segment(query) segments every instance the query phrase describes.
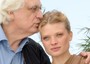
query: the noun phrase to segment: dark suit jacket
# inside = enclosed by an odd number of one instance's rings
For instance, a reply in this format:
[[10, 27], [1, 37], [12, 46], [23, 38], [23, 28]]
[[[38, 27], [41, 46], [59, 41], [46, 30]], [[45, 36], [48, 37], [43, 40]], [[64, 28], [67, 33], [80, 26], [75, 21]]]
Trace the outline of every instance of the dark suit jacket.
[[24, 46], [22, 50], [22, 53], [24, 57], [25, 62], [24, 60], [25, 64], [51, 64], [49, 58], [44, 51], [40, 44], [35, 42], [34, 40], [30, 39], [29, 38], [29, 42]]

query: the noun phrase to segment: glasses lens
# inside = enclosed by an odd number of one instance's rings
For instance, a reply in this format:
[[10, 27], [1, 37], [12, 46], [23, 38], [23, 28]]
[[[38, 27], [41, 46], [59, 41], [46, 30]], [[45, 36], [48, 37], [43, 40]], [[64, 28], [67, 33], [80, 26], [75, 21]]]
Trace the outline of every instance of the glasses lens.
[[43, 12], [41, 13], [45, 13], [45, 7], [42, 7], [41, 11]]

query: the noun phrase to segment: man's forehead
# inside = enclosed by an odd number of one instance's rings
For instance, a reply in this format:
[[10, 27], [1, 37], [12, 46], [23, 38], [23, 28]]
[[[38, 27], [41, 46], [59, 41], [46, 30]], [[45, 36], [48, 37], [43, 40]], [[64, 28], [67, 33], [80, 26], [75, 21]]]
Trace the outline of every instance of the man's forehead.
[[36, 6], [42, 6], [40, 0], [25, 0], [25, 6], [31, 7]]

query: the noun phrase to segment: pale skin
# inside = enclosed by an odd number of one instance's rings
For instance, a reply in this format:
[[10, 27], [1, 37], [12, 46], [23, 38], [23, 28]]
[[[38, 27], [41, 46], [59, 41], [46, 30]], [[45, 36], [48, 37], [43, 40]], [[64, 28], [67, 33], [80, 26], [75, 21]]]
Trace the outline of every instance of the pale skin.
[[[16, 51], [19, 46], [20, 43], [22, 39], [35, 33], [38, 32], [38, 26], [40, 22], [40, 20], [43, 16], [42, 17], [42, 13], [40, 9], [41, 8], [41, 4], [40, 0], [25, 0], [25, 4], [24, 7], [23, 7], [18, 10], [14, 12], [12, 11], [8, 11], [9, 17], [10, 15], [11, 21], [7, 24], [2, 24], [2, 26], [8, 39], [10, 46], [14, 52], [15, 51]], [[34, 11], [35, 10], [30, 8], [35, 8], [37, 5], [38, 9]]]
[[40, 29], [41, 39], [46, 51], [48, 51], [46, 52], [52, 56], [52, 64], [64, 64], [70, 56], [71, 54], [69, 52], [69, 43], [72, 39], [72, 32], [68, 32], [67, 29], [66, 29], [64, 24], [62, 23], [56, 23], [52, 24], [46, 24], [46, 25], [41, 28], [43, 29]]

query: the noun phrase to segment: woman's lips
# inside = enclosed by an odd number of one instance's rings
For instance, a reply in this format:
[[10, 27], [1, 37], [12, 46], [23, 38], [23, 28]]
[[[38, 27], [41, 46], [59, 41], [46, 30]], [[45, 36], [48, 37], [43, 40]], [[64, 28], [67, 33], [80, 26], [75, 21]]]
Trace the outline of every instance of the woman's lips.
[[60, 50], [61, 47], [54, 47], [50, 49], [55, 52], [59, 50]]

